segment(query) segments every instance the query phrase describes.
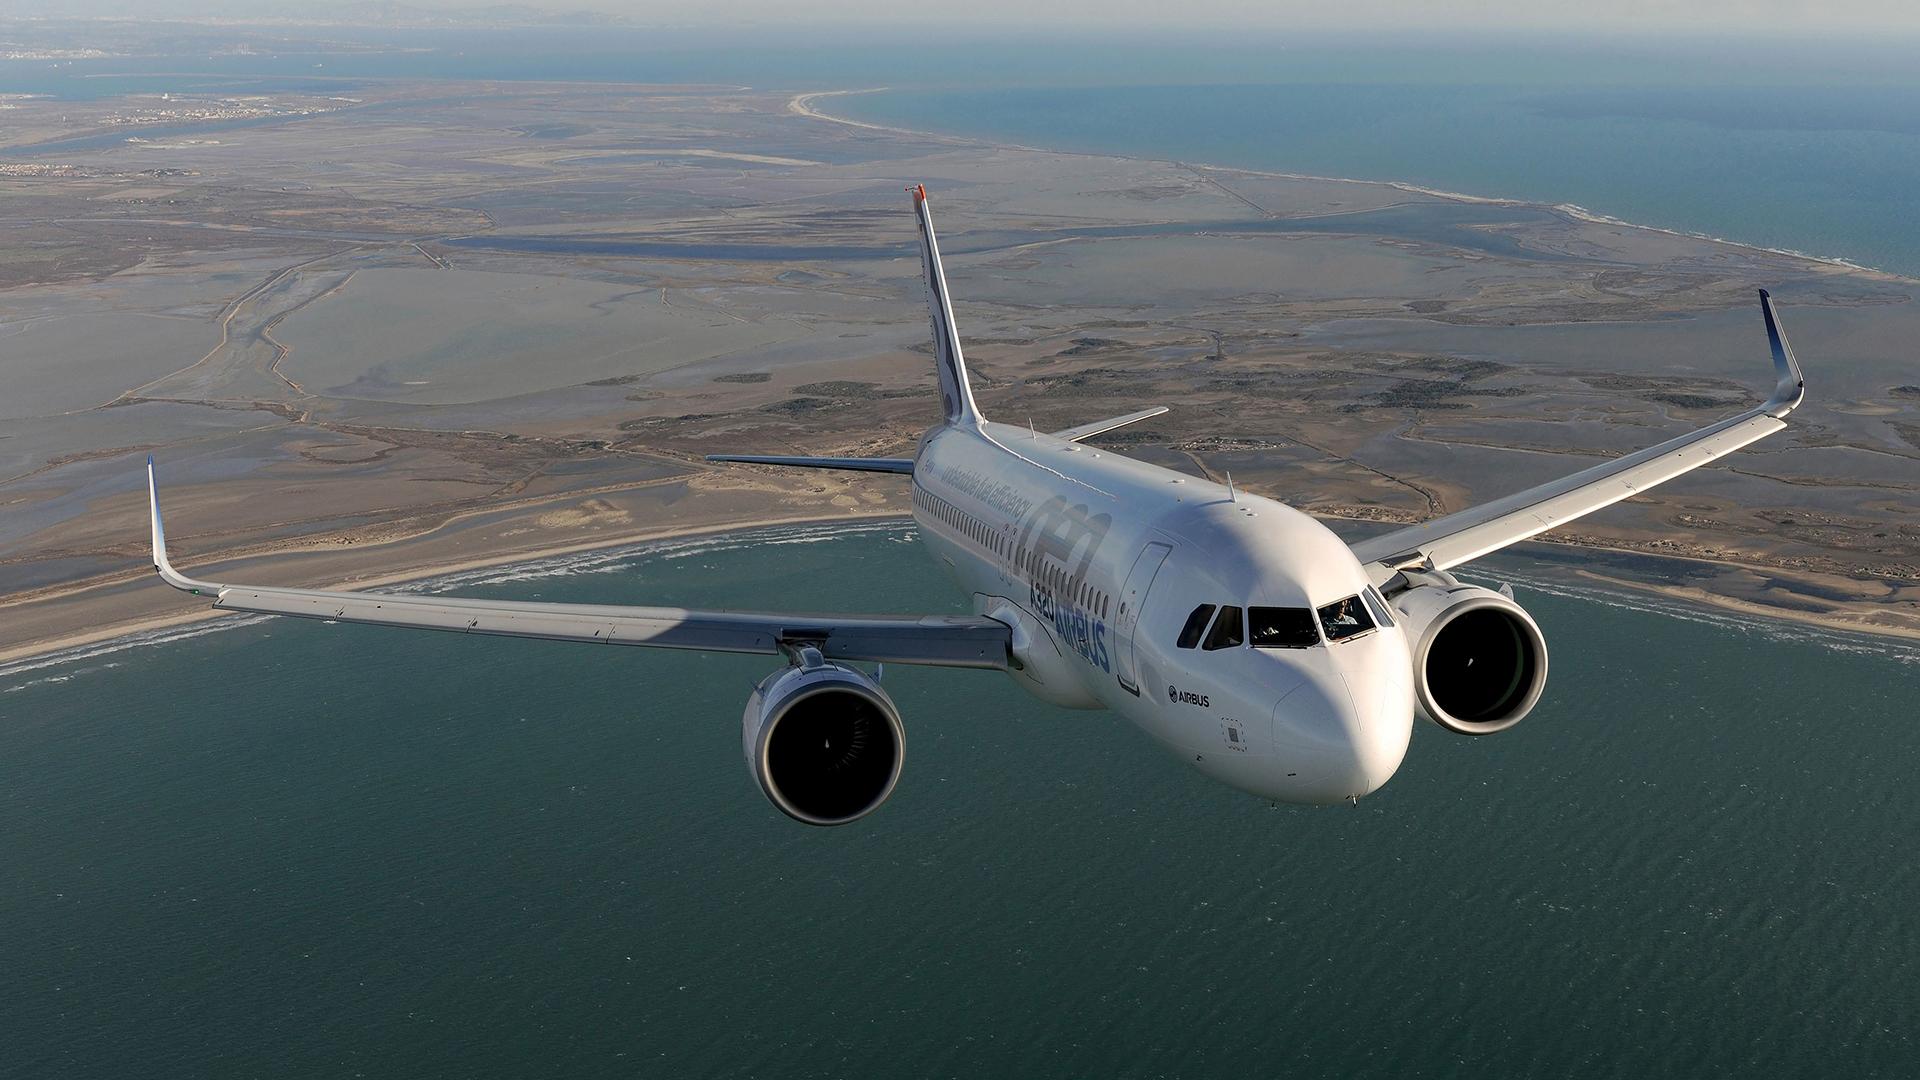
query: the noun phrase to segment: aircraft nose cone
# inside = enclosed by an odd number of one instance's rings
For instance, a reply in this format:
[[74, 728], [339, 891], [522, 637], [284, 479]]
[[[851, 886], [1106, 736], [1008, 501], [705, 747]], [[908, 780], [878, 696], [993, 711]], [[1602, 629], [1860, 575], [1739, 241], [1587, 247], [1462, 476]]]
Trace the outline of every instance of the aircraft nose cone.
[[1282, 697], [1275, 709], [1276, 738], [1288, 753], [1302, 761], [1299, 795], [1307, 801], [1331, 803], [1372, 793], [1394, 775], [1405, 755], [1411, 732], [1411, 693], [1388, 680], [1354, 686], [1337, 673], [1330, 673], [1309, 680]]
[[1390, 677], [1363, 681], [1349, 675], [1343, 678], [1353, 708], [1349, 720], [1351, 766], [1348, 776], [1352, 796], [1366, 795], [1380, 788], [1394, 775], [1404, 758], [1411, 738], [1413, 706], [1410, 688]]

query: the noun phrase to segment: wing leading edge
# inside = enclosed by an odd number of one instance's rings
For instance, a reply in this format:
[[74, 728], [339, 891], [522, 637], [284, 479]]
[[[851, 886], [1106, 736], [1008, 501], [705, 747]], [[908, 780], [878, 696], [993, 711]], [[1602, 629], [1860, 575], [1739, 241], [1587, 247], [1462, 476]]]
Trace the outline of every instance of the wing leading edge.
[[1050, 433], [1055, 437], [1070, 442], [1080, 442], [1119, 428], [1167, 413], [1170, 409], [1164, 405], [1151, 408]]
[[1785, 428], [1784, 418], [1804, 400], [1804, 382], [1796, 357], [1781, 330], [1770, 294], [1764, 288], [1759, 294], [1777, 378], [1773, 396], [1757, 408], [1655, 446], [1510, 496], [1351, 545], [1362, 564], [1377, 564], [1388, 573], [1410, 567], [1446, 570], [1539, 534], [1648, 489]]
[[825, 457], [773, 455], [716, 454], [705, 456], [708, 463], [738, 463], [851, 471], [891, 473], [911, 475], [914, 470], [914, 459], [902, 458]]
[[540, 603], [333, 590], [312, 590], [211, 583], [190, 578], [174, 569], [168, 560], [153, 464], [149, 456], [148, 469], [154, 567], [165, 582], [176, 589], [212, 597], [217, 610], [293, 616], [356, 623], [577, 642], [725, 652], [778, 654], [803, 645], [814, 646], [826, 659], [971, 668], [1006, 669], [1012, 633], [1008, 625], [982, 616], [804, 615], [649, 607]]

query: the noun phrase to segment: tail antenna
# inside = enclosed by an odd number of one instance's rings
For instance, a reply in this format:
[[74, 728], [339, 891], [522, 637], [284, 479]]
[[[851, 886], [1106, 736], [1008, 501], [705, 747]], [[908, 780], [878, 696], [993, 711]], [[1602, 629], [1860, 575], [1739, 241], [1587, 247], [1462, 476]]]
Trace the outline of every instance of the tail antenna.
[[1226, 471], [1226, 480], [1229, 491], [1230, 501], [1237, 503], [1237, 492], [1234, 485], [1230, 471]]

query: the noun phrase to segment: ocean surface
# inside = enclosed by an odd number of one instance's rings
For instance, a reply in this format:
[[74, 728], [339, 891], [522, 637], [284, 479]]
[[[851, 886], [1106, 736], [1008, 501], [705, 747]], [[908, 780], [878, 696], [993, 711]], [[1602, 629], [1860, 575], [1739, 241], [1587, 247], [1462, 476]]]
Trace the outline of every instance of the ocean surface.
[[[1278, 809], [1205, 780], [1110, 714], [1043, 707], [998, 674], [888, 669], [908, 730], [907, 772], [893, 802], [857, 825], [825, 831], [792, 824], [758, 796], [740, 756], [738, 710], [771, 658], [698, 656], [247, 618], [0, 672], [0, 1060], [18, 1077], [657, 1076], [1911, 1076], [1920, 1064], [1920, 937], [1916, 937], [1920, 650], [1602, 592], [1574, 591], [1514, 562], [1500, 567], [1549, 636], [1554, 670], [1539, 712], [1507, 735], [1468, 741], [1422, 725], [1398, 778], [1356, 806]], [[435, 587], [497, 597], [862, 610], [959, 610], [907, 526], [777, 529], [466, 575]]]

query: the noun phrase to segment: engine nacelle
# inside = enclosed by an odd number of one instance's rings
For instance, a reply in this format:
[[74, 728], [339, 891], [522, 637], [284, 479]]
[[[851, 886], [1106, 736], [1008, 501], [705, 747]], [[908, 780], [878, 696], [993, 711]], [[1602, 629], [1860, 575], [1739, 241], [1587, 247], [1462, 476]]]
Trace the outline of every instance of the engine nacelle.
[[852, 668], [821, 661], [813, 650], [802, 650], [806, 663], [771, 674], [756, 687], [743, 713], [743, 746], [749, 769], [764, 795], [781, 811], [803, 823], [824, 826], [844, 825], [872, 813], [890, 796], [900, 776], [904, 754], [904, 728], [895, 705], [874, 679]]
[[1532, 710], [1544, 690], [1549, 658], [1543, 635], [1532, 618], [1506, 594], [1460, 583], [1447, 573], [1409, 573], [1418, 584], [1391, 597], [1411, 647], [1415, 699], [1422, 714], [1443, 728], [1464, 735], [1488, 735], [1514, 726]]

